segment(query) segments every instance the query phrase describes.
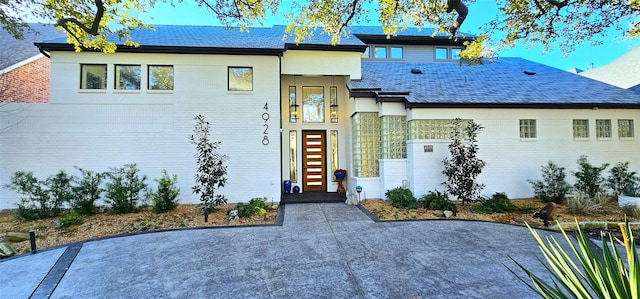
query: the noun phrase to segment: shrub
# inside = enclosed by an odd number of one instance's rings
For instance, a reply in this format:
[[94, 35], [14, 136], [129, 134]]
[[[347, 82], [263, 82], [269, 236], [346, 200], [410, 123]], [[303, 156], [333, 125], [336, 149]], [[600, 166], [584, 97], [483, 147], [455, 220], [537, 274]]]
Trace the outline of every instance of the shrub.
[[191, 143], [196, 146], [196, 160], [198, 167], [195, 177], [196, 182], [192, 189], [193, 193], [200, 195], [201, 206], [206, 209], [214, 209], [219, 206], [227, 203], [226, 196], [219, 194], [215, 194], [216, 190], [225, 186], [227, 182], [226, 173], [227, 175], [227, 166], [223, 164], [229, 157], [218, 152], [220, 147], [221, 142], [214, 142], [209, 140], [210, 125], [202, 114], [195, 116], [196, 123], [194, 127], [194, 133], [190, 137]]
[[633, 205], [625, 205], [621, 207], [621, 208], [623, 212], [626, 217], [630, 217], [635, 218], [640, 217], [640, 209], [638, 206], [631, 204]]
[[110, 205], [113, 212], [118, 214], [129, 213], [134, 211], [137, 205], [137, 203], [141, 198], [141, 192], [147, 188], [147, 184], [145, 182], [146, 176], [141, 177], [135, 163], [127, 164], [120, 168], [112, 168], [110, 172], [106, 173], [109, 180], [106, 184], [106, 197], [105, 201]]
[[169, 176], [166, 170], [162, 170], [162, 177], [159, 179], [154, 179], [158, 184], [157, 190], [150, 192], [150, 196], [152, 200], [152, 208], [155, 213], [160, 213], [172, 210], [176, 208], [178, 205], [177, 195], [178, 197], [180, 190], [177, 186], [176, 188], [177, 180], [177, 175]]
[[458, 118], [453, 122], [453, 133], [450, 144], [448, 146], [451, 157], [443, 159], [444, 168], [443, 173], [448, 179], [442, 184], [446, 187], [446, 192], [465, 202], [471, 202], [476, 201], [484, 185], [477, 182], [477, 178], [486, 164], [486, 162], [478, 158], [477, 136], [482, 128], [480, 125], [472, 121], [465, 127], [463, 133], [462, 120]]
[[417, 202], [411, 191], [409, 189], [405, 189], [401, 187], [396, 187], [396, 188], [389, 190], [385, 193], [386, 198], [392, 202], [392, 206], [397, 208], [412, 209], [417, 209]]
[[68, 227], [72, 225], [78, 225], [83, 223], [82, 217], [76, 212], [72, 212], [56, 220], [55, 227], [57, 229]]
[[542, 180], [533, 181], [529, 180], [527, 181], [533, 186], [535, 197], [547, 202], [554, 202], [559, 204], [563, 202], [571, 188], [569, 184], [565, 180], [566, 176], [564, 167], [560, 167], [549, 160], [547, 165], [541, 167], [542, 171]]
[[71, 183], [75, 178], [69, 175], [64, 171], [60, 170], [57, 174], [50, 176], [45, 182], [46, 185], [50, 194], [51, 200], [54, 201], [53, 205], [62, 207], [65, 202], [70, 202], [73, 197], [73, 191]]
[[604, 184], [605, 180], [602, 176], [602, 172], [607, 168], [609, 164], [605, 163], [598, 167], [590, 164], [587, 160], [587, 156], [582, 155], [578, 160], [579, 171], [573, 173], [576, 178], [576, 182], [574, 185], [575, 190], [580, 191], [586, 193], [591, 197], [595, 197], [599, 193], [604, 193]]
[[623, 194], [631, 196], [635, 196], [637, 185], [640, 181], [640, 178], [636, 177], [636, 172], [629, 171], [629, 162], [619, 162], [609, 170], [610, 175], [606, 180], [606, 186], [610, 188], [616, 195]]
[[608, 200], [607, 196], [601, 193], [597, 193], [595, 196], [591, 196], [583, 192], [576, 192], [572, 197], [568, 198], [566, 206], [566, 210], [571, 213], [575, 215], [586, 215], [598, 213], [602, 212], [605, 210]]
[[513, 202], [507, 197], [506, 193], [498, 192], [493, 194], [491, 198], [484, 198], [480, 199], [481, 205], [475, 209], [481, 213], [500, 213], [514, 211], [518, 208], [513, 204]]
[[435, 191], [431, 191], [427, 194], [422, 196], [419, 201], [422, 207], [426, 209], [437, 210], [445, 210], [456, 211], [456, 207], [454, 203], [449, 199], [447, 193], [442, 193], [437, 190]]
[[[250, 217], [258, 213], [264, 211], [266, 214], [266, 202], [267, 198], [252, 198], [247, 205], [247, 203], [238, 203], [235, 208], [238, 212], [238, 217]], [[265, 213], [260, 213], [263, 214]]]
[[47, 183], [53, 180], [42, 181], [37, 179], [32, 172], [18, 171], [10, 178], [10, 183], [3, 186], [14, 191], [21, 195], [20, 201], [17, 205], [17, 217], [28, 220], [40, 219], [59, 215], [62, 210], [62, 206], [63, 202], [52, 196]]
[[105, 175], [102, 173], [98, 173], [90, 171], [77, 167], [76, 167], [81, 173], [82, 177], [78, 177], [74, 178], [73, 195], [69, 203], [73, 210], [82, 215], [91, 215], [95, 213], [96, 209], [95, 202], [101, 198], [101, 194], [103, 190], [101, 187], [102, 182]]

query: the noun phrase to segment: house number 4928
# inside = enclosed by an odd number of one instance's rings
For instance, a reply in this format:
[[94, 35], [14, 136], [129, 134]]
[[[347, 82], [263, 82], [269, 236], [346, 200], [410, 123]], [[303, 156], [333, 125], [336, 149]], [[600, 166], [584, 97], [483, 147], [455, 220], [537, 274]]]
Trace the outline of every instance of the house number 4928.
[[262, 119], [264, 120], [264, 125], [263, 123], [264, 128], [263, 135], [262, 144], [266, 146], [269, 144], [268, 131], [269, 128], [268, 121], [270, 117], [270, 116], [268, 112], [268, 104], [266, 101], [265, 104], [263, 107], [264, 111], [262, 115]]

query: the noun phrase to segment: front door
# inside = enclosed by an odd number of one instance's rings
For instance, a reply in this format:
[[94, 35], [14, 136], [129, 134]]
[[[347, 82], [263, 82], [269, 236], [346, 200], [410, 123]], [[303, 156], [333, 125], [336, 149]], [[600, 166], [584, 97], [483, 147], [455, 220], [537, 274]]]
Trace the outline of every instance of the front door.
[[325, 136], [325, 131], [302, 131], [303, 138], [302, 142], [303, 146], [302, 152], [303, 157], [303, 191], [326, 191], [326, 150], [325, 146], [326, 142]]

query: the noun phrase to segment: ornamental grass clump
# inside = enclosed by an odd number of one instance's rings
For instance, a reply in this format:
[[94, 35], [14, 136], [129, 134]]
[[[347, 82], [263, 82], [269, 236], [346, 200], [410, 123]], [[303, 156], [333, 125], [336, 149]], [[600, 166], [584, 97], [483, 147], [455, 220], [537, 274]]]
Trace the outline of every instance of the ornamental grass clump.
[[[567, 245], [563, 247], [552, 235], [543, 240], [534, 229], [527, 225], [538, 244], [546, 262], [545, 267], [552, 277], [553, 285], [533, 273], [512, 258], [518, 267], [525, 272], [531, 282], [527, 281], [508, 266], [509, 271], [515, 275], [530, 288], [544, 298], [640, 298], [640, 284], [638, 284], [638, 277], [640, 273], [640, 264], [632, 232], [628, 222], [619, 224], [623, 236], [623, 240], [601, 237], [602, 254], [596, 254], [592, 248], [589, 241], [576, 221], [577, 230], [577, 247], [564, 230], [560, 228]], [[621, 256], [616, 246], [616, 241], [625, 247], [626, 259]]]

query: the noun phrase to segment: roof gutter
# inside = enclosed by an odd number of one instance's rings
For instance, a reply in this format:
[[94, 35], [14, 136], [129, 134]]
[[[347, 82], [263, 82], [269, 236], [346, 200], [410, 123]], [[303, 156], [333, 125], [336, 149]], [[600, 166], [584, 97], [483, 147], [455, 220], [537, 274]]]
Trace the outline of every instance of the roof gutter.
[[50, 59], [50, 53], [44, 50], [41, 46], [36, 43], [34, 43], [38, 48], [39, 52], [49, 59]]

